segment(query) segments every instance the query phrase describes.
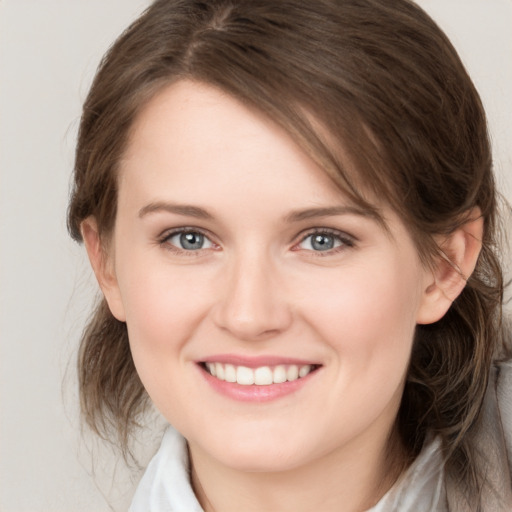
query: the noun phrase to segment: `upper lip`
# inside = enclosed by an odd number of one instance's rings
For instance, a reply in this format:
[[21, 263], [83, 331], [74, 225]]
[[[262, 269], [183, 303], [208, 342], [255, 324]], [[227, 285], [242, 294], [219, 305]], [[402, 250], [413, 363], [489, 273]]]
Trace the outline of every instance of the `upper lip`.
[[231, 364], [235, 366], [242, 366], [250, 368], [256, 368], [264, 366], [292, 365], [296, 365], [300, 366], [305, 365], [315, 365], [320, 366], [320, 362], [298, 358], [269, 355], [254, 356], [250, 357], [246, 356], [230, 354], [220, 354], [218, 355], [213, 355], [197, 361], [199, 363], [214, 363]]

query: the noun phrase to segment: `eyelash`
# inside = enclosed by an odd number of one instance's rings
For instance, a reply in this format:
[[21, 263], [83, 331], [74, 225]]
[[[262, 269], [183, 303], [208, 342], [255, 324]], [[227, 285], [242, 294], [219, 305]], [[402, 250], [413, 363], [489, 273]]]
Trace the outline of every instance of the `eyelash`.
[[191, 227], [186, 227], [164, 232], [158, 239], [158, 244], [167, 250], [175, 254], [196, 257], [201, 255], [205, 249], [189, 250], [183, 249], [171, 243], [170, 240], [177, 235], [184, 235], [188, 233], [201, 235], [214, 246], [218, 246], [212, 240], [210, 235], [202, 229]]
[[[356, 239], [347, 233], [330, 228], [313, 228], [306, 233], [301, 235], [299, 242], [295, 243], [291, 250], [296, 251], [302, 250], [298, 247], [310, 237], [317, 235], [322, 235], [336, 238], [340, 245], [324, 251], [307, 250], [313, 257], [324, 257], [333, 255], [355, 246]], [[188, 233], [201, 235], [210, 242], [215, 249], [218, 245], [212, 241], [211, 235], [199, 228], [189, 227], [186, 228], [179, 228], [171, 231], [167, 231], [158, 238], [158, 244], [167, 250], [175, 254], [190, 256], [200, 256], [204, 250], [210, 249], [209, 247], [204, 249], [202, 248], [195, 250], [187, 250], [179, 247], [169, 242], [175, 235], [183, 235]]]
[[322, 235], [335, 238], [340, 244], [337, 246], [324, 251], [307, 250], [313, 257], [325, 257], [333, 255], [354, 247], [356, 243], [356, 239], [352, 236], [344, 232], [330, 228], [313, 228], [301, 237], [299, 242], [293, 246], [292, 250], [300, 250], [298, 246], [311, 237], [318, 235]]

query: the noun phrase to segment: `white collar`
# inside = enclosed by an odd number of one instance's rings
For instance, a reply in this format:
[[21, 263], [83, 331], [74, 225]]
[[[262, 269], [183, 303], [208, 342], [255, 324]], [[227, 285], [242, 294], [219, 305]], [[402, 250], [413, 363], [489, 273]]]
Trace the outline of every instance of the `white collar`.
[[447, 512], [446, 493], [444, 483], [444, 466], [440, 438], [434, 438], [426, 441], [422, 450], [415, 460], [394, 485], [378, 503], [366, 512]]
[[129, 512], [203, 512], [203, 511], [190, 485], [188, 452], [185, 439], [172, 427], [168, 427], [164, 435], [159, 449], [150, 462], [138, 486], [130, 507]]
[[[164, 434], [160, 447], [148, 466], [136, 490], [129, 512], [203, 512], [190, 484], [188, 452], [185, 439], [170, 426]], [[443, 512], [447, 509], [444, 486], [444, 475], [440, 439], [434, 439], [426, 444], [419, 456], [399, 480], [378, 503], [367, 512]]]

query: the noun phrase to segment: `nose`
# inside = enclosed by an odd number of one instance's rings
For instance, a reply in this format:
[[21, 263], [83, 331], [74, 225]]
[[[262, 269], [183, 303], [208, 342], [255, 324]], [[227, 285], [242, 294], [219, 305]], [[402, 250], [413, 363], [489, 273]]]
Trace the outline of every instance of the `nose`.
[[213, 320], [219, 328], [228, 332], [237, 339], [249, 341], [254, 340], [267, 339], [280, 333], [288, 328], [292, 320], [292, 311], [286, 297], [286, 293], [282, 277], [268, 257], [253, 254], [240, 257], [229, 266], [221, 276], [222, 282], [219, 292], [218, 301], [214, 307]]

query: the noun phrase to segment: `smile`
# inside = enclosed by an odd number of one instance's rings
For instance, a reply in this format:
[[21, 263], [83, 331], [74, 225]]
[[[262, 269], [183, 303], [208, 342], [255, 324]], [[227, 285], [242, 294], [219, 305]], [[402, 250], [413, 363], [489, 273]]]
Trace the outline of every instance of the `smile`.
[[292, 364], [288, 365], [266, 366], [251, 368], [244, 366], [238, 366], [231, 364], [225, 364], [217, 362], [206, 362], [203, 367], [210, 375], [221, 381], [247, 386], [268, 386], [274, 384], [281, 384], [287, 382], [292, 382], [305, 377], [317, 368], [318, 365], [307, 364], [305, 365], [298, 365]]

